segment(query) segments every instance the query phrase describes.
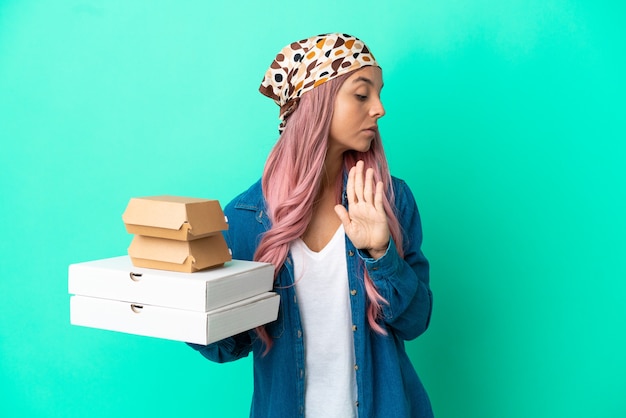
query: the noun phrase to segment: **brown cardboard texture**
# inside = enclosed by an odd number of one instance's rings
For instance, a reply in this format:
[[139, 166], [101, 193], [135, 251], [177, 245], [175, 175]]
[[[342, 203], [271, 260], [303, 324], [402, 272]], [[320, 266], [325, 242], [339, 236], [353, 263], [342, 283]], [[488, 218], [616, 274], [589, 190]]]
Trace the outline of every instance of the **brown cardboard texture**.
[[230, 251], [221, 233], [190, 241], [184, 241], [135, 235], [128, 249], [128, 253], [134, 266], [139, 267], [190, 273], [212, 267], [220, 266], [232, 259]]
[[187, 241], [209, 236], [229, 228], [218, 200], [163, 195], [145, 197], [131, 198], [122, 217], [128, 232], [132, 234]]

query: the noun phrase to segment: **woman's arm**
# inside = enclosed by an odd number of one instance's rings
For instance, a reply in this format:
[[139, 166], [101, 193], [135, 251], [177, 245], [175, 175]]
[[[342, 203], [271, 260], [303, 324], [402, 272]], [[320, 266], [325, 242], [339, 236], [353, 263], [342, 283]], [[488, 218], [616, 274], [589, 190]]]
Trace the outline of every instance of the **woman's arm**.
[[234, 361], [247, 356], [250, 353], [252, 346], [251, 340], [249, 332], [246, 332], [233, 336], [205, 346], [191, 343], [186, 343], [192, 348], [196, 350], [206, 358], [212, 361], [220, 363]]
[[421, 250], [422, 238], [422, 232], [421, 221], [415, 199], [408, 186], [402, 181], [396, 179], [396, 207], [398, 211], [398, 219], [402, 229], [404, 258], [399, 256], [395, 242], [391, 239], [386, 251], [381, 257], [376, 259], [372, 257], [366, 251], [359, 251], [359, 255], [363, 258], [367, 271], [382, 297], [386, 299], [387, 303], [382, 303], [383, 321], [394, 330], [398, 336], [406, 340], [414, 339], [423, 333], [428, 327], [432, 310], [432, 293], [429, 286], [429, 264]]

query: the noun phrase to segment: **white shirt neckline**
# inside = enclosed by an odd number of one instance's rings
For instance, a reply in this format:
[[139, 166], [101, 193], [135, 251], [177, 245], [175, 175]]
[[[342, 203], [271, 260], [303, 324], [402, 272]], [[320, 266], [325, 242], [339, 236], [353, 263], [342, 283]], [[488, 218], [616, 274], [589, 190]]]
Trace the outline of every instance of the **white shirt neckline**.
[[301, 238], [297, 238], [296, 241], [307, 254], [308, 255], [316, 259], [324, 258], [325, 254], [333, 248], [333, 245], [338, 238], [337, 236], [341, 234], [342, 236], [345, 234], [343, 224], [340, 224], [339, 226], [327, 244], [318, 252], [311, 250], [308, 246]]

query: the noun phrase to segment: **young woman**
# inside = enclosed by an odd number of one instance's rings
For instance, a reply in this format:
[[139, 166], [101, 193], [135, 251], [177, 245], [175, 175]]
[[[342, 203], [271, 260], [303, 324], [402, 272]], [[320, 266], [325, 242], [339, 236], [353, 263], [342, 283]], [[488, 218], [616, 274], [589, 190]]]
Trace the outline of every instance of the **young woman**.
[[422, 240], [421, 222], [415, 200], [406, 183], [390, 175], [376, 122], [385, 114], [380, 95], [383, 85], [381, 68], [363, 42], [350, 35], [334, 33], [316, 36], [287, 45], [275, 58], [259, 90], [280, 105], [280, 138], [268, 157], [262, 178], [225, 207], [229, 223], [227, 238], [234, 258], [274, 263], [276, 270], [274, 289], [282, 297], [277, 321], [207, 346], [191, 345], [210, 360], [220, 362], [233, 361], [254, 352], [254, 389], [251, 417], [432, 417], [430, 401], [406, 353], [403, 342], [416, 338], [428, 328], [432, 304], [428, 263], [420, 248]]

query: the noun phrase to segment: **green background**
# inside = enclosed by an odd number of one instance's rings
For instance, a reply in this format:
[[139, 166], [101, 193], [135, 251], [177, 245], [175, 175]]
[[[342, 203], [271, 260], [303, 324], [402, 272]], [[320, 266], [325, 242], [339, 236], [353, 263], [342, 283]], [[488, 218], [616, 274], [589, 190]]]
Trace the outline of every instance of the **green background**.
[[71, 263], [125, 254], [130, 239], [120, 217], [131, 196], [171, 194], [219, 199], [222, 205], [260, 176], [264, 161], [277, 136], [277, 106], [257, 92], [263, 73], [280, 48], [291, 41], [328, 31], [343, 31], [364, 38], [384, 67], [386, 115], [380, 126], [393, 173], [409, 182], [421, 209], [425, 235], [424, 250], [431, 261], [435, 308], [430, 330], [407, 347], [440, 418], [626, 417], [626, 105], [626, 4], [622, 1], [514, 0], [274, 2], [4, 0], [0, 2], [0, 417], [36, 417], [247, 416], [252, 387], [250, 359], [224, 365], [209, 363], [182, 343], [70, 326], [66, 268]]

